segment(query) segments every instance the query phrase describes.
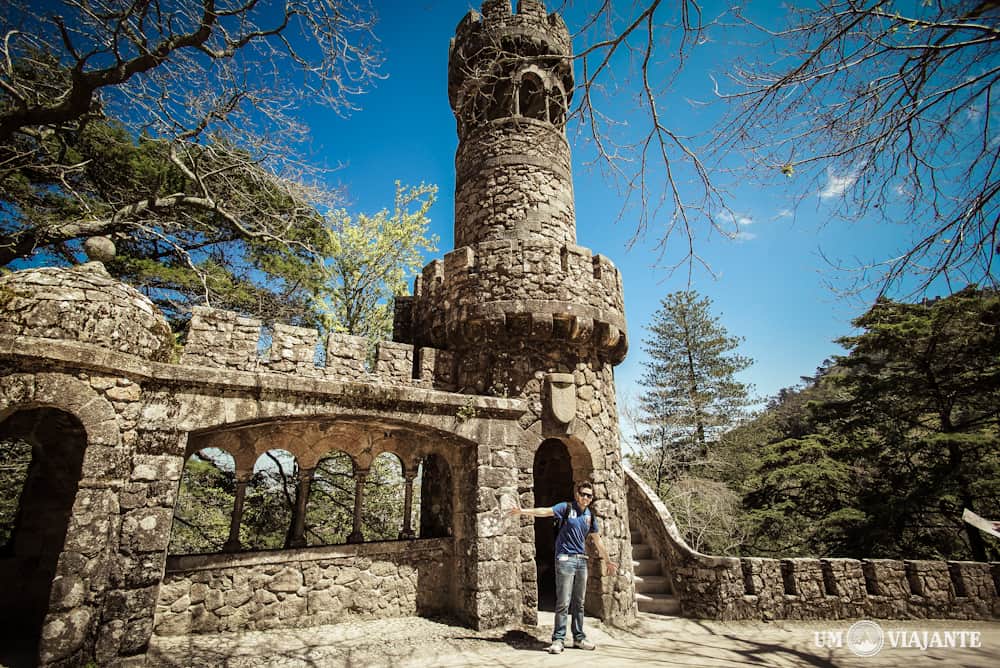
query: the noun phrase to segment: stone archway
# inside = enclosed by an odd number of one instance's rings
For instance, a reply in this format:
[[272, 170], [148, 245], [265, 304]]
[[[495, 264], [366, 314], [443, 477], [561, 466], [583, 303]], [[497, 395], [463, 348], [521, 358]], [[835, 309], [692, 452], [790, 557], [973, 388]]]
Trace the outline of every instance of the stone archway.
[[0, 442], [6, 449], [18, 447], [29, 456], [24, 457], [26, 468], [21, 475], [5, 476], [4, 499], [16, 499], [16, 508], [8, 538], [0, 548], [0, 590], [4, 591], [4, 604], [0, 609], [0, 624], [7, 639], [0, 647], [0, 664], [14, 666], [36, 664], [43, 622], [49, 607], [50, 593], [59, 557], [64, 545], [79, 484], [87, 442], [87, 435], [81, 422], [72, 414], [53, 408], [31, 408], [14, 412], [0, 423]]
[[[546, 439], [535, 452], [533, 467], [533, 482], [535, 507], [551, 506], [572, 499], [573, 469], [570, 453], [563, 441], [556, 439]], [[537, 518], [534, 523], [535, 549], [535, 557], [538, 587], [538, 607], [542, 610], [554, 610], [555, 600], [554, 553], [554, 544], [556, 533], [555, 522], [550, 518]]]
[[[39, 649], [28, 665], [80, 660], [94, 645], [98, 631], [98, 623], [106, 592], [106, 583], [92, 578], [90, 574], [107, 572], [110, 557], [116, 546], [111, 543], [116, 533], [113, 528], [119, 506], [115, 485], [108, 485], [118, 474], [109, 469], [109, 463], [122, 461], [120, 437], [117, 415], [111, 403], [87, 383], [75, 377], [60, 373], [24, 374], [0, 376], [0, 420], [17, 419], [19, 413], [40, 410], [48, 415], [68, 416], [70, 424], [79, 425], [79, 438], [64, 439], [58, 423], [41, 420], [54, 437], [46, 437], [45, 441], [66, 440], [55, 448], [63, 449], [71, 442], [77, 444], [77, 452], [82, 459], [69, 507], [63, 541], [51, 547], [56, 565], [55, 578], [64, 586], [52, 587], [45, 605], [47, 611], [38, 643]], [[92, 582], [88, 596], [82, 596], [81, 582]], [[73, 558], [65, 558], [71, 551]]]

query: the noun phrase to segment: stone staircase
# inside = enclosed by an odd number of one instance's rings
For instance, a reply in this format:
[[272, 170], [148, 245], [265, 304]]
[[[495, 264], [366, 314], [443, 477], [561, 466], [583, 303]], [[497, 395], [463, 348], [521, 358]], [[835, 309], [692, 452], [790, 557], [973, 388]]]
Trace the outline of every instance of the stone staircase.
[[663, 573], [660, 560], [653, 554], [651, 546], [645, 543], [640, 532], [632, 530], [631, 535], [632, 560], [637, 603], [639, 611], [665, 615], [678, 615], [680, 611], [679, 601], [673, 594], [670, 578]]

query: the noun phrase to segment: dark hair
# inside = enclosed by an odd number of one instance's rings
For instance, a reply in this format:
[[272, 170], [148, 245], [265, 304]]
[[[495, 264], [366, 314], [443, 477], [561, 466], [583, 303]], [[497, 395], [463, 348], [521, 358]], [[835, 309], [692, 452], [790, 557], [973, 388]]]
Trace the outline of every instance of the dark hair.
[[588, 479], [580, 482], [576, 483], [575, 490], [578, 494], [582, 490], [586, 488], [590, 489], [593, 494], [594, 490], [594, 486], [592, 482]]

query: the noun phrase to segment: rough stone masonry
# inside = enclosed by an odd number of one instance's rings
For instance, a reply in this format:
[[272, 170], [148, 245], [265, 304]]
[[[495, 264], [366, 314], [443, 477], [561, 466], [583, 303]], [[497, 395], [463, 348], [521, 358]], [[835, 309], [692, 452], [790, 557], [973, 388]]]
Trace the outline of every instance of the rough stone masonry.
[[[423, 270], [410, 297], [397, 297], [393, 341], [379, 343], [371, 367], [361, 338], [274, 324], [264, 355], [261, 321], [199, 306], [178, 352], [164, 317], [146, 297], [109, 276], [102, 263], [114, 253], [106, 241], [89, 244], [92, 261], [73, 268], [32, 268], [0, 277], [0, 437], [30, 443], [33, 454], [11, 540], [0, 555], [1, 625], [9, 637], [0, 652], [22, 652], [44, 666], [143, 665], [151, 634], [171, 635], [326, 624], [353, 618], [443, 614], [477, 629], [536, 622], [539, 597], [551, 589], [552, 523], [521, 524], [505, 512], [516, 503], [532, 506], [568, 499], [574, 479], [593, 479], [605, 541], [622, 570], [609, 578], [594, 564], [587, 594], [587, 611], [613, 624], [628, 625], [636, 615], [630, 529], [653, 545], [685, 615], [726, 619], [855, 615], [997, 617], [998, 565], [834, 560], [739, 560], [699, 555], [685, 545], [663, 505], [622, 464], [613, 368], [627, 353], [621, 275], [609, 260], [577, 245], [566, 115], [574, 89], [569, 31], [539, 0], [487, 0], [458, 24], [450, 49], [448, 95], [457, 123], [455, 249]], [[226, 451], [235, 463], [235, 494], [228, 540], [219, 554], [167, 556], [184, 462], [205, 447]], [[239, 533], [247, 486], [258, 459], [276, 447], [294, 456], [299, 476], [289, 550], [244, 550]], [[311, 482], [318, 462], [332, 451], [349, 456], [354, 482], [354, 528], [344, 545], [309, 545], [304, 534]], [[366, 478], [375, 459], [386, 452], [400, 461], [406, 504], [398, 541], [367, 541], [360, 524]], [[410, 524], [419, 469], [419, 526]]]

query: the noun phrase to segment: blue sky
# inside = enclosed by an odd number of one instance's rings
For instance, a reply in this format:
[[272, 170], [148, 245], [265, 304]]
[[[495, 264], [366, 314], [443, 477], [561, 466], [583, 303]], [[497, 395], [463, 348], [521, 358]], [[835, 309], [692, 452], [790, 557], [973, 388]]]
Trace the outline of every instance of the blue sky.
[[[865, 300], [839, 298], [828, 285], [846, 286], [846, 277], [833, 271], [824, 257], [850, 263], [889, 255], [905, 241], [906, 225], [845, 223], [830, 216], [835, 192], [807, 194], [793, 214], [788, 190], [778, 183], [773, 189], [756, 187], [735, 189], [730, 206], [743, 223], [740, 238], [731, 241], [718, 234], [701, 234], [699, 251], [716, 272], [695, 271], [692, 287], [712, 299], [716, 315], [731, 334], [745, 339], [741, 352], [756, 361], [742, 379], [753, 384], [759, 396], [768, 396], [812, 373], [825, 358], [843, 351], [832, 339], [851, 333], [850, 320], [864, 312]], [[315, 149], [330, 164], [344, 163], [333, 179], [347, 187], [350, 209], [372, 211], [391, 205], [394, 179], [410, 184], [435, 183], [440, 187], [439, 199], [431, 212], [434, 232], [440, 236], [440, 255], [452, 248], [455, 126], [446, 93], [448, 44], [457, 23], [479, 1], [457, 0], [376, 1], [379, 20], [376, 30], [385, 58], [384, 79], [356, 101], [363, 108], [344, 120], [330, 114], [312, 117]], [[655, 230], [628, 250], [627, 245], [635, 229], [631, 212], [617, 222], [622, 205], [617, 189], [594, 167], [585, 165], [586, 147], [573, 142], [578, 243], [611, 258], [622, 272], [631, 347], [628, 358], [616, 370], [620, 400], [639, 391], [635, 384], [642, 373], [644, 328], [664, 295], [686, 287], [687, 273], [656, 269]], [[668, 114], [682, 114], [695, 125], [711, 123], [711, 115], [685, 100], [711, 98], [711, 73], [724, 65], [736, 47], [711, 32], [703, 50], [695, 52], [666, 107]], [[778, 3], [764, 3], [763, 18], [777, 18]], [[630, 99], [622, 95], [618, 111], [628, 119]], [[566, 16], [572, 33], [579, 13]]]

